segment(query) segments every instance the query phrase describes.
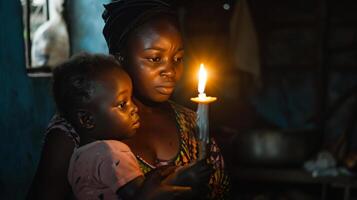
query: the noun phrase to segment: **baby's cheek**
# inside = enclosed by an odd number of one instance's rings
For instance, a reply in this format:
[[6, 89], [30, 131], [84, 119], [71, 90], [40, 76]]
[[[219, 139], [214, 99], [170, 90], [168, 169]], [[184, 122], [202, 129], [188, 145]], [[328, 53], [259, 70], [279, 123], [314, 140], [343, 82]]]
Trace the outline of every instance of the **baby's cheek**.
[[131, 123], [130, 114], [128, 113], [121, 113], [121, 114], [119, 118], [119, 123], [121, 124], [122, 128], [125, 128], [130, 127]]

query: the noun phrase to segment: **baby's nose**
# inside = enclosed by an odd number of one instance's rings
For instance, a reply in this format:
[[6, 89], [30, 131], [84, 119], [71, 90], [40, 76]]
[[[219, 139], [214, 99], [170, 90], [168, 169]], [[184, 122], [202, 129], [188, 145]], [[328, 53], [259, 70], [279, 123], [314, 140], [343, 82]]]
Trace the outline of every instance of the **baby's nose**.
[[132, 108], [131, 115], [134, 115], [138, 113], [138, 108], [133, 102], [132, 104]]

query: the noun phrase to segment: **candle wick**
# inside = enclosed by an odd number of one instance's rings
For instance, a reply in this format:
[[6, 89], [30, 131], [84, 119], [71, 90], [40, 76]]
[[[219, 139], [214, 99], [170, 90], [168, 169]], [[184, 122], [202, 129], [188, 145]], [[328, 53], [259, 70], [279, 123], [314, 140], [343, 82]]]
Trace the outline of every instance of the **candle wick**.
[[206, 94], [204, 93], [199, 93], [199, 98], [206, 98]]

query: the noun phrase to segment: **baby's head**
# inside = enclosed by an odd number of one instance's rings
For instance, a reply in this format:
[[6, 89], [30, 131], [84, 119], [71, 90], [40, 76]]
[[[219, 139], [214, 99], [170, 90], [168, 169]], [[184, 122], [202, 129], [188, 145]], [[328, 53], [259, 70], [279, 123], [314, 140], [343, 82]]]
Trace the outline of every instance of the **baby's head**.
[[112, 139], [121, 140], [129, 137], [133, 135], [139, 126], [139, 117], [137, 113], [138, 109], [132, 100], [132, 86], [131, 79], [116, 60], [110, 56], [101, 55], [79, 54], [56, 68], [53, 73], [53, 92], [58, 111], [72, 124], [82, 137], [95, 140], [102, 139]]

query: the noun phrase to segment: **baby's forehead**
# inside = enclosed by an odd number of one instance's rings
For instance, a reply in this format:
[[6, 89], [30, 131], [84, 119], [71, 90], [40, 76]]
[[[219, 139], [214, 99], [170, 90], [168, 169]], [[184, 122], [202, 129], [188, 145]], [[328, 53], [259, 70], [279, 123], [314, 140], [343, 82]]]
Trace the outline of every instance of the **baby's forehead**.
[[98, 75], [94, 78], [98, 81], [107, 82], [125, 82], [129, 80], [131, 80], [129, 76], [126, 71], [125, 72], [122, 68], [116, 67], [115, 68], [111, 68], [107, 70], [104, 70], [97, 74]]
[[114, 70], [109, 71], [109, 70], [98, 75], [93, 81], [93, 89], [94, 87], [96, 93], [100, 94], [109, 93], [114, 93], [121, 89], [123, 86], [128, 87], [128, 84], [131, 90], [131, 80], [127, 73], [123, 70], [119, 68]]

